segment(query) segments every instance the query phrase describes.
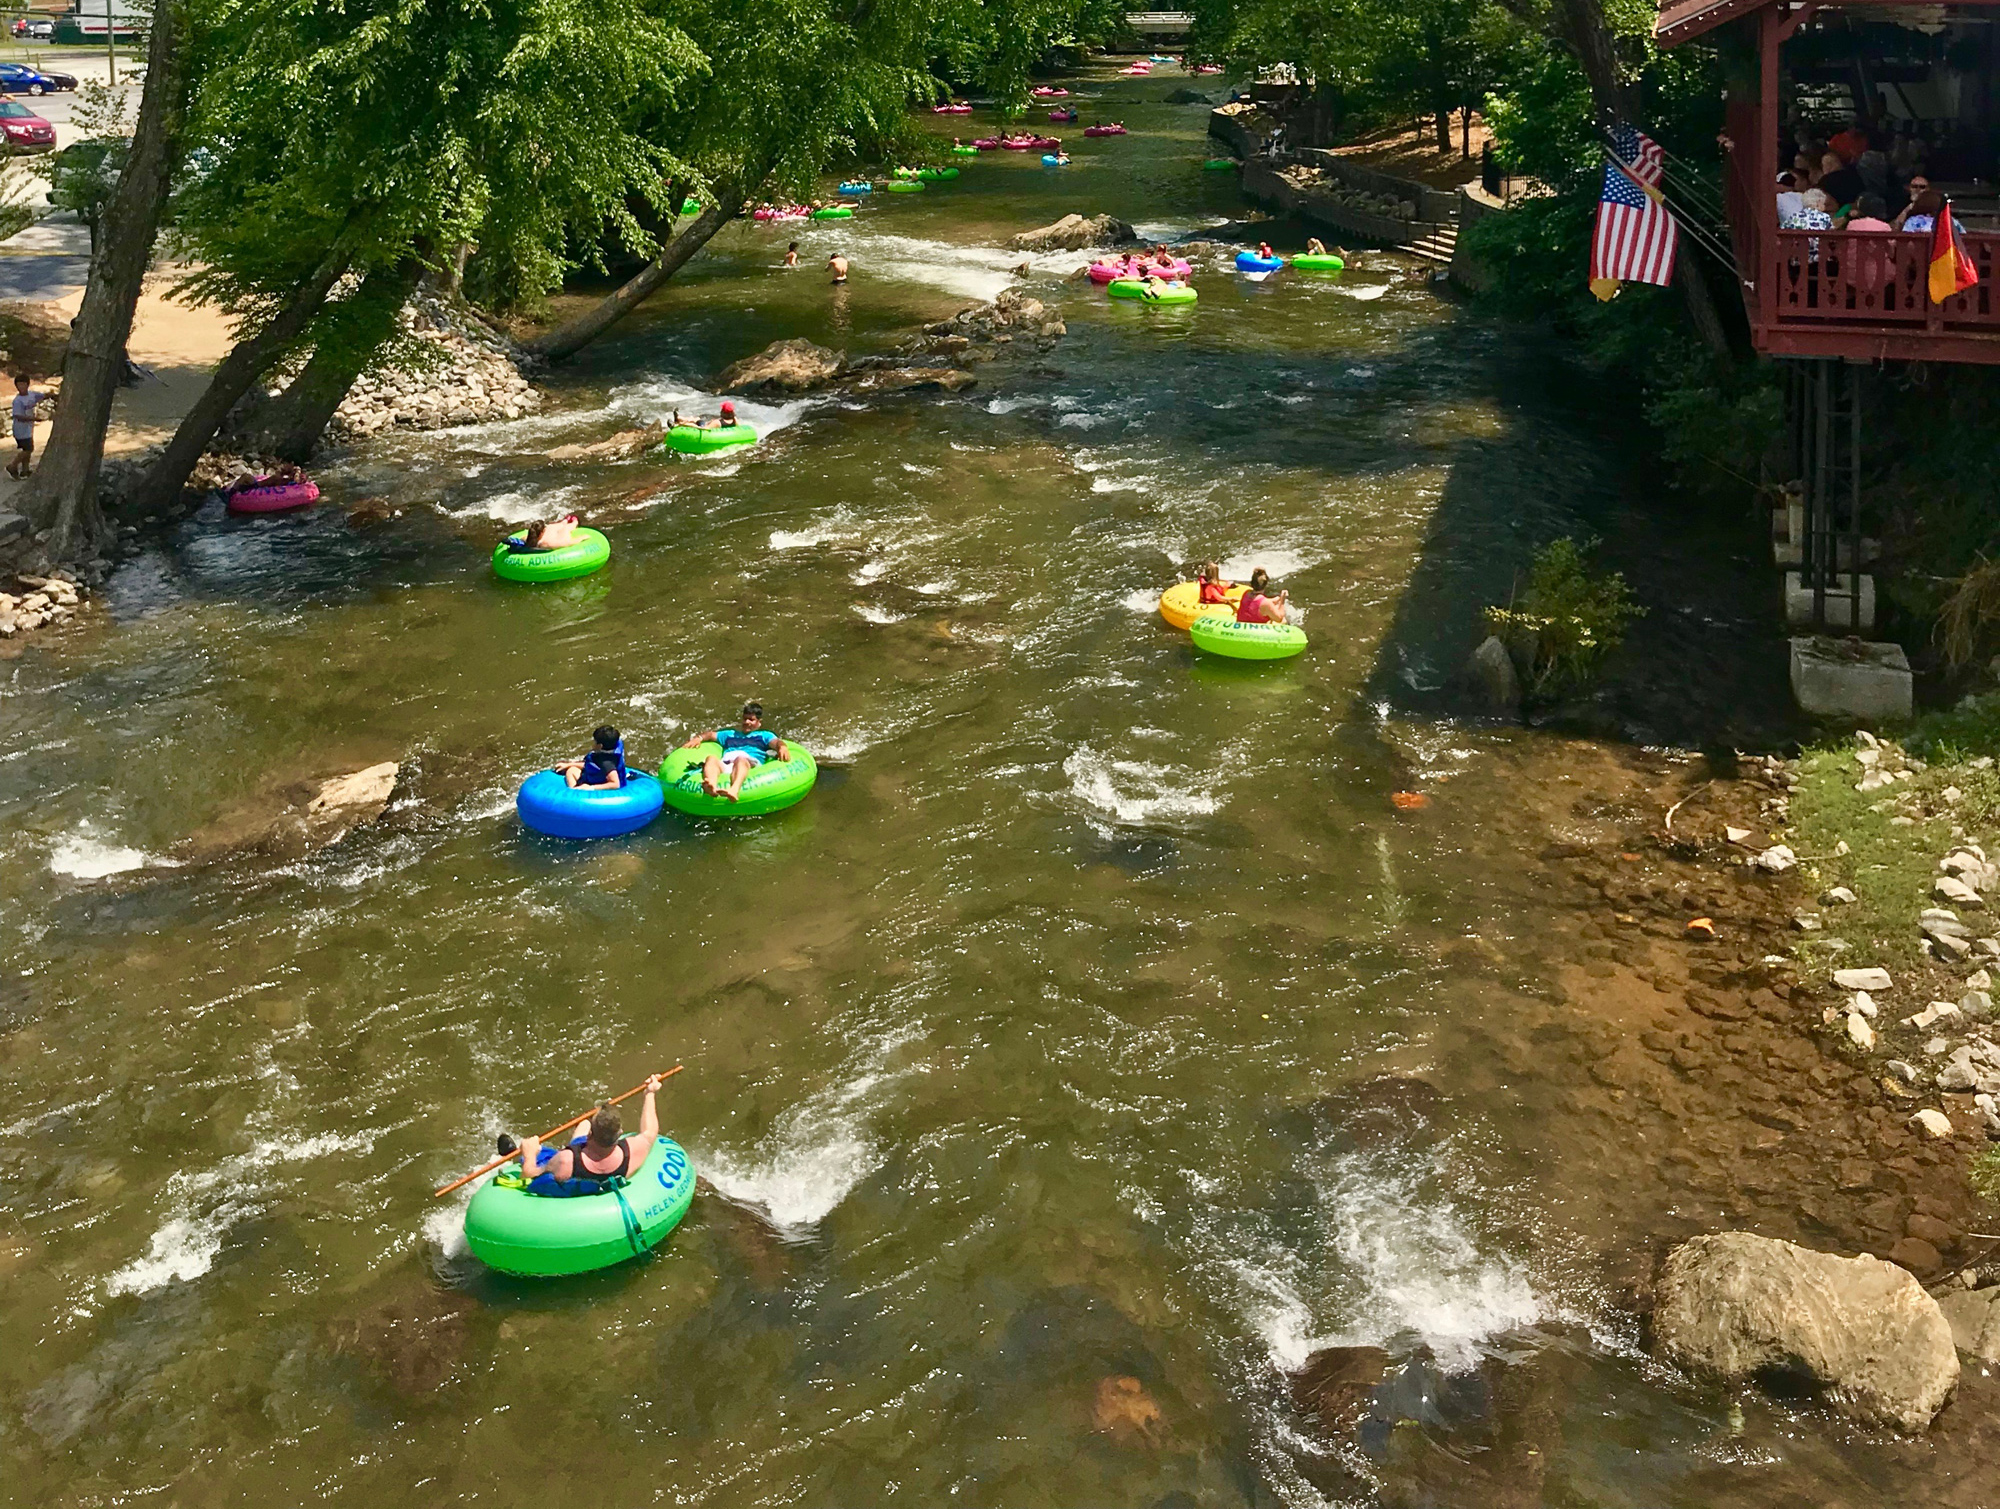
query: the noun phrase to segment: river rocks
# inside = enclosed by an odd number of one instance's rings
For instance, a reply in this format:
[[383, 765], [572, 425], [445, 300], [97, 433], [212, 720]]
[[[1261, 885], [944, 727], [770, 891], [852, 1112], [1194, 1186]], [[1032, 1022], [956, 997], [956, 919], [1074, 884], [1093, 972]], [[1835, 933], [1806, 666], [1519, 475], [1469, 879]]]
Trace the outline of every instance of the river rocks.
[[545, 453], [546, 458], [553, 461], [619, 461], [633, 458], [657, 446], [665, 434], [666, 425], [661, 421], [640, 427], [621, 431], [601, 441], [560, 446]]
[[1949, 1140], [1953, 1134], [1951, 1122], [1943, 1113], [1933, 1108], [1923, 1108], [1914, 1113], [1908, 1124], [1921, 1135], [1932, 1140]]
[[1980, 1289], [1949, 1291], [1939, 1297], [1938, 1303], [1950, 1326], [1954, 1343], [1958, 1350], [1985, 1364], [2000, 1364], [2000, 1298], [2000, 1286]]
[[1190, 104], [1213, 105], [1212, 98], [1188, 87], [1180, 87], [1168, 92], [1163, 102], [1172, 105], [1185, 105]]
[[10, 638], [71, 616], [82, 607], [83, 590], [66, 572], [45, 576], [32, 573], [19, 573], [12, 578], [14, 591], [0, 591], [0, 639]]
[[184, 862], [209, 863], [238, 852], [258, 852], [278, 858], [294, 858], [335, 843], [352, 829], [374, 823], [383, 815], [401, 769], [395, 761], [384, 761], [341, 776], [273, 786], [235, 806], [177, 847], [176, 857]]
[[762, 351], [727, 367], [717, 381], [718, 392], [764, 391], [803, 392], [828, 384], [846, 368], [845, 355], [801, 338], [776, 341]]
[[1669, 1254], [1656, 1290], [1653, 1329], [1656, 1346], [1671, 1362], [1739, 1382], [1775, 1371], [1793, 1374], [1824, 1392], [1835, 1407], [1861, 1422], [1912, 1432], [1923, 1430], [1951, 1395], [1959, 1379], [1950, 1326], [1938, 1306], [1908, 1271], [1870, 1256], [1845, 1259], [1743, 1231], [1694, 1238]]
[[1842, 990], [1853, 991], [1885, 992], [1893, 989], [1893, 981], [1887, 971], [1878, 967], [1852, 968], [1835, 971], [1833, 977], [1834, 984]]
[[1163, 1418], [1158, 1404], [1137, 1377], [1107, 1376], [1097, 1384], [1092, 1409], [1093, 1429], [1125, 1445], [1159, 1445]]
[[1382, 1382], [1388, 1370], [1388, 1353], [1376, 1347], [1331, 1347], [1314, 1352], [1291, 1380], [1292, 1399], [1299, 1408], [1316, 1416], [1324, 1427], [1335, 1434], [1368, 1414], [1373, 1393]]
[[1939, 1089], [1947, 1093], [1974, 1092], [1984, 1094], [2000, 1094], [2000, 1048], [1987, 1039], [1974, 1035], [1954, 1049], [1938, 1074], [1937, 1082]]
[[430, 290], [420, 289], [397, 316], [402, 344], [421, 347], [424, 360], [377, 367], [359, 377], [327, 426], [326, 439], [338, 443], [394, 429], [429, 430], [514, 419], [541, 408], [542, 398], [521, 373], [526, 359], [509, 340], [483, 323], [464, 306]]
[[1013, 250], [1036, 253], [1116, 246], [1136, 242], [1139, 238], [1131, 225], [1108, 215], [1087, 217], [1072, 213], [1049, 225], [1013, 237], [1008, 245]]
[[1465, 679], [1480, 695], [1488, 707], [1500, 711], [1512, 712], [1518, 710], [1522, 697], [1521, 681], [1512, 657], [1503, 641], [1496, 636], [1488, 636], [1472, 654], [1465, 668]]
[[879, 394], [927, 388], [948, 392], [956, 392], [975, 384], [977, 379], [974, 373], [953, 367], [893, 367], [867, 371], [856, 376], [847, 386], [850, 391], [866, 394]]
[[1773, 874], [1782, 873], [1795, 867], [1797, 860], [1793, 850], [1785, 844], [1774, 844], [1755, 855], [1749, 861], [1751, 866]]

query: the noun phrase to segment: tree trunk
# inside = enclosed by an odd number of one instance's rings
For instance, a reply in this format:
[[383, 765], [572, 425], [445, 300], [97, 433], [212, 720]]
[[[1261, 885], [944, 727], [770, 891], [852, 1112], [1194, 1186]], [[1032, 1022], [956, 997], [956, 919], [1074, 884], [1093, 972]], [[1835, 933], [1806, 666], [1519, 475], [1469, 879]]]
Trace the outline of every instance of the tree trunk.
[[704, 209], [688, 228], [665, 242], [656, 257], [618, 289], [587, 310], [527, 344], [530, 352], [556, 361], [573, 355], [631, 312], [689, 261], [721, 228], [739, 213], [748, 195], [734, 188], [717, 193], [716, 202]]
[[161, 457], [149, 468], [132, 491], [132, 506], [143, 510], [167, 508], [176, 501], [189, 475], [235, 404], [303, 332], [320, 309], [347, 266], [347, 253], [337, 252], [329, 257], [308, 281], [297, 288], [282, 309], [254, 335], [237, 343], [216, 369], [207, 389], [182, 421]]
[[233, 444], [247, 452], [274, 454], [287, 461], [303, 463], [311, 459], [332, 417], [357, 379], [394, 333], [396, 317], [420, 281], [424, 265], [412, 256], [396, 264], [384, 264], [370, 271], [352, 298], [339, 307], [340, 324], [320, 340], [305, 367], [281, 394], [260, 401], [231, 426]]
[[64, 365], [61, 396], [42, 461], [24, 493], [22, 509], [35, 528], [52, 528], [48, 552], [58, 559], [73, 559], [96, 551], [105, 531], [97, 495], [104, 440], [114, 396], [125, 372], [126, 346], [171, 180], [175, 139], [185, 103], [184, 61], [186, 16], [179, 0], [162, 0], [153, 13], [141, 104], [126, 165], [103, 216], [102, 234], [93, 235], [89, 277], [79, 313], [73, 324]]

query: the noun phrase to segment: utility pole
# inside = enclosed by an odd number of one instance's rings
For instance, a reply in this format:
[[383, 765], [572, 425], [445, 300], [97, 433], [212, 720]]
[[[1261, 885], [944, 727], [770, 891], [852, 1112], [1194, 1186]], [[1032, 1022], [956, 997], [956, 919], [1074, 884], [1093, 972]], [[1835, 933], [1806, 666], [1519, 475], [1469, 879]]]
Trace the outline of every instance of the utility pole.
[[115, 88], [118, 82], [115, 40], [115, 20], [113, 14], [114, 0], [105, 0], [105, 11], [107, 26], [107, 46], [109, 85]]

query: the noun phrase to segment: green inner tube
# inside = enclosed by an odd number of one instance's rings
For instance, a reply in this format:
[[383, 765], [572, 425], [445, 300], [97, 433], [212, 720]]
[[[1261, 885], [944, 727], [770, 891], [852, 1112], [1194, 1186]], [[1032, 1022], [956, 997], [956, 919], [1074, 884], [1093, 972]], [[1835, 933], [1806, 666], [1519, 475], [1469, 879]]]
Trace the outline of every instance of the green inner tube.
[[684, 200], [679, 211], [683, 215], [698, 214], [702, 207], [698, 199], [691, 197]]
[[1239, 623], [1232, 618], [1217, 616], [1197, 618], [1188, 630], [1195, 648], [1214, 655], [1246, 660], [1277, 660], [1297, 655], [1306, 648], [1307, 640], [1304, 630], [1289, 624], [1265, 623]]
[[974, 157], [979, 156], [979, 148], [963, 145], [956, 145], [949, 150], [955, 155]]
[[924, 181], [913, 179], [897, 179], [889, 182], [885, 187], [891, 192], [899, 192], [906, 193], [923, 191], [925, 187]]
[[1329, 254], [1325, 255], [1305, 254], [1291, 258], [1291, 266], [1297, 270], [1338, 272], [1344, 270], [1344, 262], [1341, 257]]
[[530, 552], [512, 552], [504, 541], [495, 546], [491, 559], [492, 569], [501, 578], [513, 581], [537, 583], [554, 582], [588, 575], [604, 567], [610, 558], [610, 544], [603, 534], [591, 528], [578, 528], [571, 544], [554, 549]]
[[759, 437], [754, 427], [740, 422], [733, 426], [705, 428], [685, 424], [669, 428], [662, 443], [673, 450], [684, 454], [701, 455], [755, 443]]
[[503, 1185], [497, 1177], [478, 1188], [466, 1210], [465, 1235], [472, 1252], [489, 1265], [504, 1272], [533, 1276], [565, 1276], [600, 1269], [641, 1254], [661, 1244], [687, 1214], [696, 1189], [696, 1174], [683, 1148], [662, 1135], [640, 1168], [619, 1188], [591, 1195], [551, 1196], [531, 1194], [514, 1179]]
[[1228, 171], [1233, 170], [1239, 165], [1232, 159], [1213, 158], [1204, 161], [1202, 167], [1204, 171]]
[[[1169, 305], [1182, 305], [1197, 302], [1197, 291], [1190, 285], [1166, 285], [1153, 280], [1115, 279], [1105, 287], [1109, 297], [1143, 303]], [[1149, 294], [1149, 283], [1154, 291]]]
[[704, 760], [721, 754], [720, 746], [708, 741], [694, 748], [678, 748], [669, 755], [658, 775], [667, 805], [677, 811], [699, 817], [750, 817], [775, 812], [798, 803], [812, 790], [819, 770], [813, 756], [799, 742], [786, 740], [790, 759], [782, 763], [770, 761], [754, 769], [746, 779], [735, 803], [720, 795], [709, 796], [700, 787]]
[[854, 214], [852, 207], [844, 205], [833, 205], [823, 207], [811, 212], [811, 218], [818, 220], [828, 220], [852, 218]]
[[960, 175], [960, 169], [955, 166], [923, 168], [917, 175], [918, 179], [926, 182], [956, 180]]

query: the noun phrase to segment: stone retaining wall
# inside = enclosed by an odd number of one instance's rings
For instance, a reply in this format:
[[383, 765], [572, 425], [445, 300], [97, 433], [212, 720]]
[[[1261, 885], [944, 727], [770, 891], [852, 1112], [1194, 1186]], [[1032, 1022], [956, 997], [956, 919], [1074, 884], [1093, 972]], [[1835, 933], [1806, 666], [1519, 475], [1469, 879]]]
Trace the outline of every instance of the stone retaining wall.
[[1302, 166], [1279, 167], [1266, 157], [1246, 162], [1240, 182], [1244, 192], [1254, 200], [1342, 232], [1345, 236], [1385, 245], [1405, 244], [1421, 232], [1420, 221], [1387, 215], [1336, 199], [1331, 182], [1319, 170]]

